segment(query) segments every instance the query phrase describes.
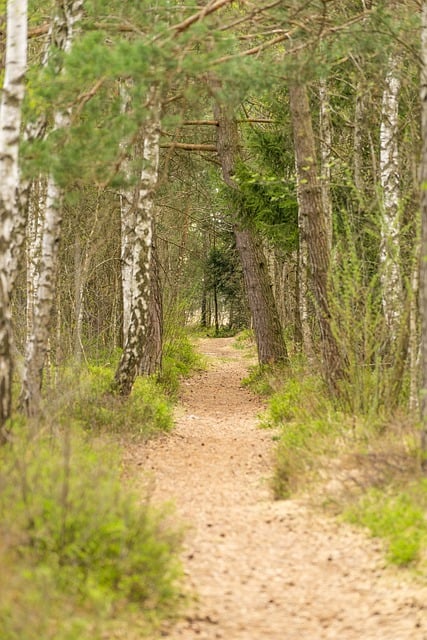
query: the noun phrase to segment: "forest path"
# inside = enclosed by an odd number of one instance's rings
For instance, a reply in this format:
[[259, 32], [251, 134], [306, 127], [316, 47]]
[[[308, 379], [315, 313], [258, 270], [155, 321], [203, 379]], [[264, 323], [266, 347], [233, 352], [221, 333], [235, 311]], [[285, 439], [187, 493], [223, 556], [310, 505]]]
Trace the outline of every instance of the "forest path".
[[257, 429], [257, 413], [261, 408], [259, 401], [240, 385], [249, 363], [242, 352], [232, 347], [233, 339], [201, 339], [199, 349], [209, 357], [210, 367], [186, 382], [174, 432], [129, 453], [131, 459], [153, 473], [153, 500], [174, 500], [179, 517], [188, 525], [183, 559], [190, 588], [198, 596], [185, 619], [163, 633], [164, 638], [192, 640], [319, 640], [336, 638], [342, 640], [427, 640], [427, 589], [405, 581], [398, 573], [385, 568], [380, 544], [346, 526], [315, 512], [298, 500], [272, 501], [267, 480], [272, 471], [271, 455], [274, 445], [271, 432]]

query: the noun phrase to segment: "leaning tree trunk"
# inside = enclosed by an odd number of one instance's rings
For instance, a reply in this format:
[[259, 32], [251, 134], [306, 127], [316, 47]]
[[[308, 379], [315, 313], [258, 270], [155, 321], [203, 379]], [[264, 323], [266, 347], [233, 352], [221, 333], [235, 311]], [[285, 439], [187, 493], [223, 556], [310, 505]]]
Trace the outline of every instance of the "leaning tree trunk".
[[133, 272], [131, 317], [121, 358], [115, 374], [115, 387], [120, 394], [126, 396], [130, 394], [134, 382], [139, 370], [147, 336], [149, 313], [150, 289], [150, 270], [152, 247], [152, 236], [154, 212], [154, 192], [157, 184], [159, 163], [161, 103], [159, 90], [153, 86], [149, 95], [149, 115], [145, 125], [142, 156], [143, 162], [140, 183], [134, 206], [135, 217], [133, 253]]
[[330, 261], [330, 252], [328, 246], [328, 232], [325, 213], [323, 207], [322, 190], [317, 167], [315, 142], [307, 89], [305, 85], [292, 85], [289, 89], [289, 99], [292, 122], [297, 172], [300, 214], [304, 220], [310, 276], [309, 283], [313, 295], [320, 334], [324, 376], [332, 390], [336, 390], [337, 384], [343, 373], [340, 355], [337, 343], [331, 327], [328, 297], [328, 276]]
[[19, 206], [19, 148], [21, 117], [21, 109], [25, 88], [25, 76], [27, 56], [27, 0], [7, 0], [7, 25], [5, 63], [5, 73], [0, 105], [0, 441], [6, 438], [6, 424], [11, 412], [12, 372], [13, 368], [12, 353], [12, 335], [9, 298], [11, 291], [11, 281], [10, 266], [14, 241], [14, 226], [21, 213]]
[[[234, 235], [242, 266], [244, 281], [256, 339], [259, 364], [283, 362], [288, 360], [288, 355], [269, 277], [267, 264], [260, 245], [256, 238], [255, 232], [249, 227], [244, 228], [237, 218], [234, 223]], [[217, 137], [217, 145], [225, 183], [233, 189], [238, 188], [233, 178], [236, 164], [240, 153], [237, 123], [224, 106], [216, 103], [214, 107], [215, 118], [218, 122]]]
[[424, 0], [422, 10], [421, 51], [422, 60], [421, 73], [421, 88], [420, 92], [422, 113], [422, 148], [420, 174], [421, 182], [421, 245], [420, 292], [421, 338], [421, 380], [420, 401], [422, 425], [421, 434], [421, 448], [424, 459], [423, 466], [427, 468], [427, 0]]
[[[56, 294], [56, 284], [58, 268], [58, 255], [61, 232], [63, 192], [51, 174], [47, 181], [45, 209], [43, 213], [41, 252], [39, 263], [37, 294], [33, 316], [33, 331], [27, 344], [25, 362], [23, 382], [21, 394], [21, 406], [29, 416], [37, 414], [39, 410], [43, 371], [49, 343], [50, 322]], [[65, 53], [70, 53], [74, 35], [75, 25], [81, 17], [83, 6], [83, 0], [67, 0], [58, 4], [55, 17], [51, 26], [50, 39], [50, 47], [61, 50]], [[57, 111], [54, 115], [53, 131], [68, 128], [70, 121], [70, 113], [66, 111]], [[57, 67], [57, 73], [61, 73], [61, 68]]]
[[399, 202], [400, 198], [399, 187], [398, 119], [399, 94], [401, 82], [398, 73], [398, 59], [392, 55], [386, 79], [383, 94], [380, 134], [380, 170], [382, 193], [380, 257], [383, 311], [389, 334], [391, 340], [395, 339], [401, 314], [402, 302], [402, 286], [400, 270], [399, 213]]

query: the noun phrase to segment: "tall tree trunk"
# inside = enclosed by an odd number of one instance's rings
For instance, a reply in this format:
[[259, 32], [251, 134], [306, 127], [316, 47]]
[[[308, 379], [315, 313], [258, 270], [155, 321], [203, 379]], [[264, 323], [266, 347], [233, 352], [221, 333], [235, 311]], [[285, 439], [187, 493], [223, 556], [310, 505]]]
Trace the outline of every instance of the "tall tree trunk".
[[322, 79], [319, 86], [319, 95], [320, 117], [319, 123], [320, 133], [320, 150], [322, 199], [326, 225], [328, 248], [330, 252], [332, 248], [333, 226], [333, 214], [331, 194], [331, 171], [332, 149], [332, 126], [330, 112], [330, 106], [327, 81]]
[[305, 85], [291, 85], [289, 89], [289, 98], [293, 132], [299, 190], [299, 201], [300, 213], [306, 227], [306, 237], [308, 258], [310, 274], [310, 288], [313, 293], [320, 335], [324, 375], [332, 390], [336, 390], [337, 383], [343, 374], [339, 349], [331, 328], [328, 298], [328, 276], [330, 260], [330, 252], [328, 246], [328, 233], [325, 213], [323, 208], [322, 191], [317, 167], [315, 143], [307, 89]]
[[400, 199], [399, 186], [398, 118], [399, 95], [400, 89], [399, 66], [397, 57], [392, 55], [390, 62], [383, 93], [381, 126], [380, 131], [380, 169], [382, 193], [380, 255], [383, 311], [391, 339], [396, 337], [401, 312], [402, 300], [402, 287], [400, 269], [399, 214], [399, 203]]
[[427, 0], [424, 0], [422, 8], [421, 53], [422, 58], [421, 75], [421, 86], [420, 91], [422, 114], [422, 147], [420, 172], [421, 184], [421, 240], [420, 295], [421, 335], [421, 380], [420, 401], [422, 425], [421, 434], [421, 448], [424, 459], [422, 467], [427, 468]]
[[13, 370], [12, 351], [12, 335], [9, 298], [11, 291], [11, 277], [12, 247], [17, 238], [14, 234], [16, 222], [22, 214], [19, 207], [19, 148], [21, 117], [21, 109], [25, 88], [24, 84], [27, 58], [27, 0], [7, 0], [7, 25], [5, 63], [5, 73], [0, 105], [0, 442], [6, 438], [6, 424], [11, 412], [12, 374]]
[[[51, 319], [56, 293], [56, 286], [58, 267], [58, 256], [61, 233], [63, 192], [51, 174], [47, 181], [45, 210], [43, 214], [42, 238], [36, 302], [33, 318], [33, 332], [27, 344], [22, 388], [20, 402], [28, 416], [36, 415], [39, 411], [43, 372], [46, 356], [48, 352]], [[82, 15], [83, 0], [67, 0], [56, 4], [56, 12], [50, 29], [50, 50], [59, 49], [66, 53], [71, 51], [75, 25]], [[59, 111], [54, 114], [53, 130], [60, 130], [68, 127], [70, 122], [70, 111]], [[61, 73], [61, 68], [57, 67], [57, 73]]]
[[[267, 265], [259, 242], [257, 242], [255, 233], [250, 227], [244, 228], [236, 218], [234, 225], [234, 233], [236, 241], [236, 246], [241, 260], [245, 285], [257, 346], [259, 363], [264, 364], [288, 361], [288, 356], [281, 326], [269, 278]], [[214, 110], [214, 118], [218, 121], [217, 136], [217, 147], [222, 167], [223, 177], [226, 184], [233, 189], [238, 188], [233, 178], [235, 171], [235, 166], [240, 154], [240, 149], [237, 124], [236, 120], [223, 105], [215, 103]]]
[[297, 331], [296, 336], [297, 342], [301, 344], [303, 352], [307, 357], [311, 357], [313, 352], [313, 344], [309, 319], [309, 299], [310, 295], [309, 286], [309, 269], [308, 246], [307, 240], [308, 232], [308, 211], [304, 204], [304, 200], [301, 191], [301, 185], [299, 173], [297, 169], [297, 191], [298, 213], [298, 235], [299, 239], [297, 257], [297, 312], [296, 323]]
[[[121, 145], [122, 150], [126, 155], [126, 159], [123, 164], [126, 179], [128, 184], [126, 188], [121, 191], [120, 196], [121, 245], [121, 269], [123, 318], [122, 322], [123, 346], [125, 343], [131, 321], [134, 280], [134, 258], [133, 247], [135, 239], [135, 203], [137, 200], [137, 189], [129, 185], [132, 183], [130, 156], [129, 150], [126, 152], [127, 143], [123, 141]], [[128, 84], [124, 80], [120, 84], [121, 103], [122, 102], [121, 108], [123, 113], [128, 112], [131, 107], [131, 98], [128, 89]]]
[[149, 115], [145, 126], [142, 152], [143, 164], [140, 182], [135, 204], [134, 251], [133, 295], [131, 313], [131, 318], [121, 358], [115, 374], [115, 384], [118, 391], [121, 395], [129, 395], [138, 372], [147, 337], [150, 293], [150, 270], [152, 246], [152, 235], [154, 212], [154, 193], [158, 178], [160, 139], [160, 124], [161, 108], [160, 93], [156, 87], [152, 87], [149, 97]]
[[143, 351], [140, 372], [145, 375], [151, 375], [160, 371], [162, 366], [163, 332], [163, 306], [159, 264], [159, 259], [156, 239], [155, 226], [154, 224], [153, 235], [150, 271], [150, 296], [147, 335]]

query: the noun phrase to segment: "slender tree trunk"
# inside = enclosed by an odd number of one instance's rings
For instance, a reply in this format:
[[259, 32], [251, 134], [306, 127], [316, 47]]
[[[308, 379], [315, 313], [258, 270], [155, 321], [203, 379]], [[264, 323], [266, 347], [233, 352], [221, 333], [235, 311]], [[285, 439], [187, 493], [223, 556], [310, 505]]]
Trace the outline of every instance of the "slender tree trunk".
[[298, 263], [297, 276], [297, 309], [298, 311], [296, 324], [297, 328], [297, 340], [302, 346], [303, 352], [307, 357], [311, 357], [313, 353], [313, 344], [309, 319], [309, 298], [310, 294], [309, 285], [309, 269], [308, 246], [307, 240], [308, 234], [308, 211], [304, 204], [301, 188], [300, 176], [297, 169], [297, 190], [298, 212], [298, 231], [299, 239], [297, 259]]
[[[237, 219], [234, 224], [234, 233], [243, 271], [244, 282], [249, 304], [257, 346], [259, 363], [264, 364], [288, 361], [288, 356], [281, 326], [268, 274], [267, 264], [260, 245], [253, 230], [249, 228], [243, 228]], [[217, 131], [217, 144], [224, 180], [229, 187], [236, 190], [237, 186], [233, 179], [236, 163], [240, 154], [237, 121], [230, 115], [225, 107], [216, 103], [214, 109], [214, 117], [219, 123]]]
[[41, 251], [41, 217], [44, 209], [46, 198], [46, 185], [42, 179], [32, 182], [30, 190], [30, 194], [28, 210], [28, 218], [26, 236], [26, 341], [28, 344], [34, 329], [34, 312], [36, 303], [38, 288], [39, 263]]
[[320, 132], [320, 148], [322, 200], [325, 218], [328, 248], [330, 252], [332, 248], [333, 230], [333, 214], [331, 194], [331, 172], [332, 150], [332, 125], [331, 121], [328, 88], [326, 80], [322, 79], [319, 86], [320, 120], [319, 124]]
[[418, 390], [419, 386], [419, 335], [418, 312], [419, 289], [420, 269], [420, 255], [419, 238], [417, 238], [414, 262], [411, 279], [411, 289], [409, 319], [409, 410], [415, 415], [419, 408]]
[[421, 448], [424, 459], [422, 467], [427, 468], [427, 342], [427, 1], [424, 0], [422, 7], [421, 52], [422, 61], [421, 72], [421, 87], [420, 91], [422, 114], [422, 145], [420, 175], [421, 181], [421, 235], [420, 292], [421, 338], [421, 380], [420, 401], [422, 425], [421, 434]]
[[[27, 344], [22, 388], [21, 393], [21, 405], [29, 417], [35, 415], [39, 412], [43, 372], [49, 344], [49, 335], [53, 308], [56, 296], [56, 286], [58, 267], [58, 257], [62, 220], [62, 206], [63, 192], [51, 174], [47, 180], [46, 197], [46, 204], [43, 219], [42, 239], [36, 303], [33, 319], [33, 332]], [[51, 27], [50, 36], [50, 45], [68, 54], [71, 50], [75, 26], [82, 14], [83, 0], [68, 0], [57, 4], [56, 11]], [[70, 113], [66, 111], [57, 111], [54, 115], [53, 131], [68, 128], [70, 121]], [[58, 67], [57, 72], [61, 72], [62, 68]]]
[[150, 271], [150, 295], [147, 337], [142, 355], [141, 368], [141, 374], [150, 375], [157, 373], [161, 371], [162, 363], [163, 336], [163, 306], [159, 264], [159, 258], [157, 248], [155, 229], [154, 224], [153, 235]]
[[[123, 346], [125, 343], [131, 321], [134, 280], [134, 258], [133, 247], [135, 239], [135, 225], [136, 221], [135, 214], [135, 203], [137, 199], [137, 190], [133, 187], [128, 186], [120, 192], [121, 247], [121, 268], [122, 290], [123, 319], [122, 323], [123, 339]], [[128, 89], [128, 85], [124, 80], [120, 84], [120, 89], [122, 104], [122, 112], [125, 113], [131, 108], [131, 98]], [[123, 167], [128, 185], [132, 182], [130, 159], [130, 153], [127, 152], [125, 161]], [[124, 141], [121, 145], [123, 152], [127, 146]]]
[[27, 55], [27, 0], [7, 0], [7, 24], [4, 81], [0, 104], [0, 442], [6, 438], [6, 424], [11, 412], [12, 375], [13, 371], [12, 348], [12, 334], [9, 298], [13, 279], [11, 268], [14, 242], [16, 245], [16, 223], [22, 216], [19, 199], [20, 176], [19, 171], [19, 148], [21, 117], [21, 107], [24, 96]]
[[310, 273], [310, 287], [313, 293], [320, 335], [324, 375], [332, 390], [336, 390], [337, 383], [343, 374], [341, 360], [337, 343], [331, 328], [328, 298], [328, 276], [330, 260], [330, 252], [328, 246], [328, 233], [325, 213], [323, 208], [322, 191], [317, 167], [315, 143], [307, 89], [305, 85], [292, 85], [289, 89], [289, 95], [299, 189], [299, 204], [306, 229], [307, 250]]
[[401, 314], [402, 300], [402, 287], [400, 270], [399, 213], [399, 203], [400, 199], [399, 186], [398, 116], [400, 82], [397, 57], [392, 55], [386, 79], [383, 95], [380, 135], [380, 169], [382, 192], [382, 203], [380, 256], [383, 310], [391, 340], [395, 339]]
[[154, 192], [157, 184], [159, 163], [161, 103], [158, 89], [154, 87], [150, 90], [149, 101], [149, 108], [150, 114], [145, 125], [143, 145], [143, 165], [139, 187], [135, 205], [135, 237], [133, 249], [134, 255], [133, 294], [131, 314], [131, 318], [121, 358], [115, 374], [115, 384], [119, 393], [126, 396], [130, 393], [135, 379], [139, 370], [147, 336], [150, 293], [150, 270], [152, 246], [152, 235], [154, 212]]

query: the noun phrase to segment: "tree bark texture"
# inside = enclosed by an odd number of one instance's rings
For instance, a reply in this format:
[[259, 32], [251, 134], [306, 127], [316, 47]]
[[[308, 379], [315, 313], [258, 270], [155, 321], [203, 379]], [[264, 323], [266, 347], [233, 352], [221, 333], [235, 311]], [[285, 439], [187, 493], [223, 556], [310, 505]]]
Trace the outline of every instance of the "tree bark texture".
[[320, 137], [321, 178], [322, 196], [323, 207], [325, 214], [328, 248], [330, 252], [332, 248], [333, 230], [333, 214], [331, 194], [331, 172], [332, 150], [332, 128], [328, 90], [328, 86], [326, 80], [322, 79], [319, 85], [319, 95], [320, 117], [319, 121]]
[[150, 375], [160, 372], [162, 365], [163, 335], [163, 306], [159, 264], [159, 259], [156, 240], [155, 228], [153, 228], [153, 235], [150, 270], [150, 290], [149, 311], [147, 333], [147, 338], [145, 342], [140, 368], [141, 374]]
[[[248, 225], [245, 229], [235, 215], [234, 226], [236, 245], [241, 261], [245, 286], [257, 345], [258, 358], [260, 365], [288, 361], [288, 355], [269, 277], [267, 263], [261, 247], [254, 231]], [[217, 145], [225, 183], [234, 190], [238, 188], [233, 178], [236, 164], [239, 158], [240, 150], [237, 122], [225, 106], [215, 103], [214, 110], [214, 117], [218, 121], [217, 136]]]
[[341, 358], [336, 340], [332, 332], [328, 299], [328, 276], [330, 261], [330, 252], [328, 246], [328, 233], [325, 213], [323, 207], [322, 190], [319, 178], [316, 156], [316, 149], [307, 89], [305, 85], [291, 85], [289, 89], [289, 99], [293, 131], [298, 183], [300, 216], [303, 221], [303, 230], [307, 247], [309, 274], [309, 284], [314, 300], [320, 336], [324, 375], [331, 389], [336, 390], [337, 382], [343, 375]]
[[12, 355], [12, 334], [9, 297], [11, 292], [12, 278], [12, 248], [15, 241], [14, 229], [17, 221], [23, 214], [20, 209], [19, 194], [20, 177], [19, 172], [19, 147], [21, 116], [21, 107], [25, 90], [25, 77], [27, 57], [27, 0], [7, 0], [7, 25], [5, 63], [5, 73], [0, 105], [0, 440], [4, 440], [6, 436], [5, 427], [11, 412], [11, 401], [13, 364]]
[[150, 273], [154, 211], [154, 192], [157, 184], [159, 163], [161, 103], [159, 91], [156, 87], [152, 87], [149, 97], [149, 113], [144, 130], [142, 158], [143, 164], [139, 187], [134, 208], [135, 212], [133, 256], [133, 294], [130, 321], [121, 358], [115, 374], [115, 385], [120, 394], [126, 396], [130, 394], [134, 382], [139, 370], [147, 336], [149, 317], [150, 287]]
[[420, 175], [421, 181], [421, 239], [420, 296], [421, 334], [421, 378], [420, 401], [422, 425], [421, 434], [421, 449], [424, 457], [423, 466], [427, 469], [427, 342], [427, 1], [424, 0], [422, 8], [421, 53], [422, 58], [421, 75], [421, 88], [420, 92], [422, 113], [422, 145]]
[[[48, 350], [51, 319], [56, 293], [59, 245], [61, 234], [63, 193], [53, 176], [49, 174], [47, 182], [45, 207], [42, 217], [42, 233], [40, 258], [38, 262], [37, 294], [33, 316], [33, 331], [27, 343], [24, 372], [21, 395], [21, 406], [30, 417], [39, 413], [43, 371]], [[68, 0], [58, 3], [50, 32], [50, 49], [57, 48], [66, 53], [70, 52], [76, 24], [82, 14], [83, 0]], [[66, 129], [70, 122], [70, 112], [58, 110], [54, 115], [53, 130]], [[61, 73], [62, 69], [58, 66], [57, 73]]]
[[399, 213], [400, 191], [399, 181], [398, 118], [399, 96], [400, 90], [399, 65], [395, 55], [390, 58], [389, 69], [386, 76], [383, 94], [381, 123], [380, 130], [380, 170], [382, 193], [380, 257], [380, 272], [382, 287], [382, 298], [384, 317], [392, 340], [396, 337], [402, 306], [402, 286], [400, 268], [400, 234]]

